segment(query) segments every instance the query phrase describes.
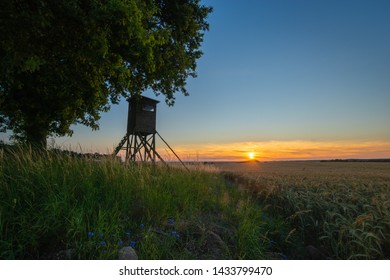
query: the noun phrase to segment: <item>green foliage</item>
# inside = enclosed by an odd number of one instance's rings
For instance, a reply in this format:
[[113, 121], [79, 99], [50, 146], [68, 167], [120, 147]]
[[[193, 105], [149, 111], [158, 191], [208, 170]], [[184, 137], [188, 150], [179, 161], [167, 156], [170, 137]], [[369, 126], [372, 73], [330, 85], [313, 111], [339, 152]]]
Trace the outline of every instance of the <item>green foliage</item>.
[[126, 166], [115, 160], [106, 159], [98, 161], [92, 158], [76, 158], [61, 152], [43, 151], [26, 148], [6, 147], [0, 150], [0, 259], [47, 259], [60, 258], [83, 259], [116, 259], [120, 247], [133, 245], [140, 259], [254, 259], [269, 258], [269, 243], [271, 237], [278, 242], [283, 239], [274, 236], [277, 229], [285, 227], [281, 223], [263, 219], [261, 209], [244, 193], [234, 186], [227, 186], [219, 174], [197, 169], [189, 173], [181, 169], [143, 164]]
[[165, 0], [117, 0], [101, 1], [97, 0], [81, 1], [72, 0], [62, 1], [2, 1], [0, 5], [0, 33], [2, 37], [0, 44], [0, 129], [12, 129], [16, 138], [26, 140], [32, 143], [44, 143], [47, 135], [71, 135], [70, 124], [80, 123], [97, 129], [100, 112], [109, 110], [111, 103], [117, 103], [120, 96], [127, 97], [140, 94], [148, 88], [165, 95], [167, 104], [173, 105], [175, 91], [188, 94], [185, 87], [187, 78], [196, 76], [196, 61], [203, 54], [200, 50], [204, 32], [208, 29], [208, 24], [205, 20], [211, 9], [200, 4], [198, 0], [169, 1]]

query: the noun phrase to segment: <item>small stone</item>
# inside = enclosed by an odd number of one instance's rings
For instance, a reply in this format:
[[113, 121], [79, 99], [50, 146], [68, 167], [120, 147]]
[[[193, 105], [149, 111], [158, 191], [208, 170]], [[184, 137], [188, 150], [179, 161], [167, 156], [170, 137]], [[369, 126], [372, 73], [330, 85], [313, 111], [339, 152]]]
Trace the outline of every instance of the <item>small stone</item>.
[[138, 260], [138, 257], [136, 252], [132, 247], [128, 246], [126, 247], [124, 247], [119, 250], [118, 259], [121, 260]]
[[213, 259], [224, 259], [228, 257], [230, 253], [229, 250], [228, 246], [226, 244], [219, 235], [214, 232], [209, 230], [210, 231], [207, 231], [205, 235], [206, 239], [206, 244], [208, 249], [212, 254]]

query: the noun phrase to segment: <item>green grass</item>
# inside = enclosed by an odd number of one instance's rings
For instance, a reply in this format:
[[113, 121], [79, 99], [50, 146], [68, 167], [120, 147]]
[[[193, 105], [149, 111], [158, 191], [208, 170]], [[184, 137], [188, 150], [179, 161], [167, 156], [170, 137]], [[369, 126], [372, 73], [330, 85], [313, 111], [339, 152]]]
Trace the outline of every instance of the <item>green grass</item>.
[[120, 248], [132, 244], [140, 259], [252, 259], [279, 258], [293, 251], [288, 239], [289, 227], [283, 220], [266, 216], [258, 205], [248, 194], [229, 184], [217, 173], [194, 168], [190, 173], [182, 169], [148, 164], [138, 164], [126, 166], [115, 160], [100, 160], [72, 157], [60, 152], [41, 152], [31, 148], [0, 148], [0, 259], [53, 259], [58, 258], [81, 259], [116, 259]]

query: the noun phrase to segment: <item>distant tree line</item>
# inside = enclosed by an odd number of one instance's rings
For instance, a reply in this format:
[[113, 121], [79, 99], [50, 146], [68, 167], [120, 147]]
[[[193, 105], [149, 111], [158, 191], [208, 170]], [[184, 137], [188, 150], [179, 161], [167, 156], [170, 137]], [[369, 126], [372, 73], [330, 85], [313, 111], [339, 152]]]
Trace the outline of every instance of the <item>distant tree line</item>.
[[321, 160], [321, 162], [390, 162], [390, 159], [384, 158], [382, 159], [339, 159], [325, 160]]

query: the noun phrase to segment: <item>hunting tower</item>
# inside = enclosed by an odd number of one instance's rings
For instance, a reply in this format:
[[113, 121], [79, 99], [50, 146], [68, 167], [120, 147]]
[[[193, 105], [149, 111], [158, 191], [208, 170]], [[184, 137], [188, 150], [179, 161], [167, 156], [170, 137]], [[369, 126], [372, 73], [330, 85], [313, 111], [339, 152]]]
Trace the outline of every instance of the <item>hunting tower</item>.
[[126, 134], [118, 145], [114, 151], [115, 156], [120, 150], [126, 150], [126, 161], [130, 160], [131, 161], [155, 161], [157, 156], [163, 161], [156, 151], [155, 147], [156, 123], [156, 114], [157, 104], [159, 101], [142, 96], [135, 96], [127, 99], [128, 103], [128, 111], [127, 130]]
[[156, 150], [156, 133], [188, 171], [188, 169], [178, 156], [169, 145], [156, 130], [156, 114], [157, 104], [159, 101], [142, 96], [135, 96], [127, 99], [129, 104], [128, 111], [127, 130], [126, 134], [115, 149], [113, 153], [116, 156], [120, 150], [126, 150], [126, 161], [149, 161], [156, 162], [156, 155], [163, 163], [164, 161]]
[[156, 114], [157, 104], [159, 101], [149, 98], [143, 96], [139, 97], [133, 97], [128, 99], [129, 106], [128, 107], [128, 112], [127, 133], [138, 133], [143, 135], [156, 134]]

